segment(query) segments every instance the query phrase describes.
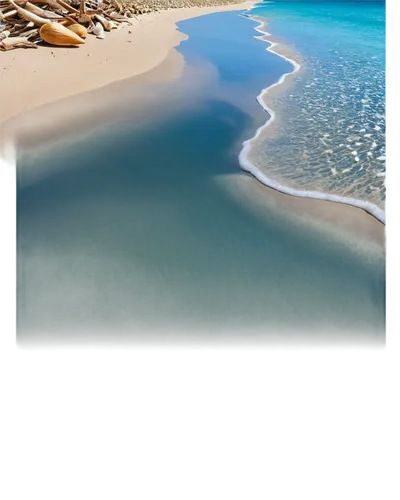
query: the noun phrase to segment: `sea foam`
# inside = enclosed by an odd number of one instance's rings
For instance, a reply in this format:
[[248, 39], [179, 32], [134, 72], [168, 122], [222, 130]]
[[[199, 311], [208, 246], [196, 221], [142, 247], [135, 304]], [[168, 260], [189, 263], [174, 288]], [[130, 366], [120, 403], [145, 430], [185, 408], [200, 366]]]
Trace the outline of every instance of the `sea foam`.
[[[267, 39], [271, 34], [262, 30], [266, 23], [256, 19], [249, 14], [241, 14], [241, 16], [259, 23], [254, 29], [262, 35], [253, 37], [268, 43], [267, 50], [289, 62], [293, 67], [293, 71], [283, 74], [277, 82], [263, 89], [256, 99], [260, 105], [270, 116], [266, 123], [257, 129], [255, 135], [251, 138], [243, 142], [241, 151], [239, 155], [239, 163], [242, 169], [251, 174], [259, 181], [269, 187], [286, 194], [304, 198], [312, 198], [350, 205], [364, 210], [384, 224], [388, 224], [387, 215], [387, 211], [384, 211], [373, 203], [363, 200], [315, 190], [299, 189], [286, 185], [268, 176], [250, 161], [249, 156], [252, 146], [262, 132], [274, 122], [276, 116], [275, 111], [267, 105], [264, 98], [272, 88], [282, 84], [288, 76], [297, 73], [301, 67], [299, 63], [280, 53], [275, 51], [273, 48], [280, 44]], [[252, 10], [253, 7], [247, 10]]]

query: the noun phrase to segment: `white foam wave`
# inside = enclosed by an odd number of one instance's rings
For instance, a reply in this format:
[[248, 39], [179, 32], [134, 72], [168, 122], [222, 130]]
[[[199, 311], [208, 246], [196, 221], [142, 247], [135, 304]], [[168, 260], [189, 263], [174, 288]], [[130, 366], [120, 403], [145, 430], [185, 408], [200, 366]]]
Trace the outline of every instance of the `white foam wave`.
[[311, 198], [350, 205], [364, 210], [373, 216], [382, 223], [386, 224], [385, 212], [381, 209], [372, 203], [365, 201], [333, 194], [310, 190], [303, 190], [290, 187], [268, 177], [250, 161], [248, 157], [253, 143], [267, 127], [271, 125], [275, 119], [275, 112], [266, 103], [264, 98], [271, 89], [282, 84], [289, 75], [294, 75], [302, 67], [298, 63], [273, 49], [279, 44], [266, 38], [272, 34], [262, 30], [266, 23], [245, 14], [243, 16], [261, 24], [253, 28], [262, 35], [254, 37], [263, 41], [269, 44], [266, 50], [277, 55], [290, 63], [293, 67], [293, 71], [283, 74], [277, 82], [262, 90], [260, 94], [257, 96], [257, 100], [260, 105], [270, 116], [266, 123], [258, 128], [254, 136], [242, 143], [243, 147], [239, 155], [239, 161], [241, 168], [255, 177], [258, 181], [271, 188], [288, 195], [306, 198]]

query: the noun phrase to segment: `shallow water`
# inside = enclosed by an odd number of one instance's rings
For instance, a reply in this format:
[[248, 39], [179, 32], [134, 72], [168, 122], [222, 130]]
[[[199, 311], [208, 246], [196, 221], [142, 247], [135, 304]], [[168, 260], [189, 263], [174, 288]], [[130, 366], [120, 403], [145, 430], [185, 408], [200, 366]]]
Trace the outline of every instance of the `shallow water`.
[[267, 132], [254, 143], [250, 157], [251, 162], [273, 179], [295, 189], [314, 190], [369, 202], [384, 210], [385, 197], [385, 2], [334, 2], [310, 1], [298, 2], [261, 2], [251, 14], [267, 21], [267, 31], [280, 42], [301, 54], [301, 71], [293, 77], [288, 91], [283, 91], [272, 99], [271, 105], [280, 119], [272, 137]]
[[[239, 185], [246, 181], [259, 185], [240, 170], [237, 157], [243, 140], [250, 137], [267, 116], [254, 100], [260, 89], [277, 80], [289, 64], [265, 49], [265, 45], [254, 39], [254, 23], [233, 13], [220, 13], [180, 23], [180, 29], [191, 36], [178, 49], [186, 58], [186, 70], [178, 82], [150, 87], [158, 95], [164, 95], [172, 112], [146, 115], [146, 103], [138, 110], [132, 100], [132, 115], [103, 127], [38, 150], [19, 153], [18, 167], [18, 341], [167, 341], [178, 340], [184, 342], [239, 341], [384, 342], [384, 261], [381, 254], [355, 252], [351, 245], [337, 242], [312, 229], [295, 225], [278, 210], [250, 207], [245, 197], [233, 196], [227, 187], [233, 180]], [[196, 87], [185, 84], [195, 68], [203, 68], [197, 75], [205, 81]]]

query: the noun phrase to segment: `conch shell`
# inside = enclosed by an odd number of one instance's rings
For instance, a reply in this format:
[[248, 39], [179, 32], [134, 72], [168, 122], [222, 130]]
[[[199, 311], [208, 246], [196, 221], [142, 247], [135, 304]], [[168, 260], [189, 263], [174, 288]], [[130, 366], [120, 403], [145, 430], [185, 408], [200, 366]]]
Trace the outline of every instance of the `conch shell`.
[[42, 26], [39, 31], [40, 37], [46, 42], [53, 45], [64, 46], [76, 45], [80, 44], [84, 44], [86, 42], [80, 36], [68, 28], [56, 23], [47, 23]]
[[94, 27], [92, 31], [93, 34], [96, 35], [97, 38], [104, 39], [104, 30], [102, 24], [99, 22], [97, 22]]
[[83, 39], [85, 39], [87, 36], [87, 31], [85, 27], [77, 23], [66, 26], [68, 29], [75, 33]]

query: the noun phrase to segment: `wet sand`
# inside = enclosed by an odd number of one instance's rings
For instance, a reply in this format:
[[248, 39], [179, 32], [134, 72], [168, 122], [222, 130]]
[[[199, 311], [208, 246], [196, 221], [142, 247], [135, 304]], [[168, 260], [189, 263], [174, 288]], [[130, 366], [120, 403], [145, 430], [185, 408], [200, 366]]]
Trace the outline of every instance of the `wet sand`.
[[321, 237], [334, 243], [341, 241], [361, 248], [372, 253], [379, 259], [386, 258], [387, 250], [387, 227], [365, 211], [351, 206], [324, 200], [299, 198], [279, 192], [260, 183], [249, 175], [230, 176], [229, 183], [239, 196], [262, 212], [274, 210], [282, 221], [290, 221], [295, 225], [301, 224], [313, 232], [317, 232]]

